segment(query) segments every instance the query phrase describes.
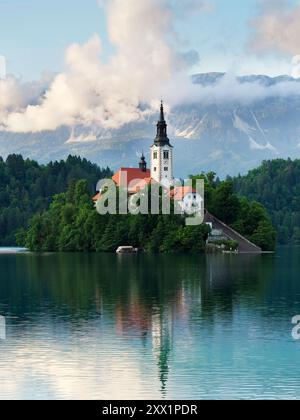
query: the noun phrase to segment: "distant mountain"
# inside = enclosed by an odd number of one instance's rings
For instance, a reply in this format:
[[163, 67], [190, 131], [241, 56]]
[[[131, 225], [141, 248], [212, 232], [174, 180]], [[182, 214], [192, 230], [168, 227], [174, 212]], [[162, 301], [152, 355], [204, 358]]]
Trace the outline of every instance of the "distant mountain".
[[[169, 133], [176, 150], [175, 157], [176, 175], [183, 177], [189, 174], [210, 170], [216, 171], [220, 176], [233, 175], [244, 173], [258, 165], [262, 160], [282, 157], [296, 158], [300, 156], [300, 97], [292, 93], [282, 95], [279, 88], [277, 95], [258, 95], [258, 99], [250, 101], [218, 99], [199, 103], [178, 105], [168, 116]], [[0, 155], [5, 156], [13, 152], [36, 159], [41, 162], [64, 158], [70, 154], [78, 154], [104, 166], [115, 168], [121, 165], [133, 166], [137, 164], [138, 156], [142, 150], [148, 151], [155, 135], [155, 124], [158, 117], [154, 115], [146, 121], [126, 125], [116, 130], [93, 129], [93, 134], [78, 127], [72, 134], [66, 126], [54, 132], [47, 132], [39, 134], [26, 134], [0, 133]], [[235, 89], [242, 88], [246, 82], [249, 86], [249, 96], [253, 84], [253, 90], [260, 86], [266, 90], [278, 87], [285, 89], [288, 82], [298, 82], [287, 76], [272, 78], [265, 76], [245, 76], [238, 79]], [[222, 73], [210, 73], [193, 76], [193, 81], [204, 88], [213, 87], [226, 76]]]
[[[283, 75], [275, 77], [271, 77], [264, 75], [250, 75], [246, 76], [237, 77], [237, 80], [242, 83], [258, 83], [262, 85], [267, 87], [275, 85], [279, 83], [286, 82], [293, 82], [295, 81], [300, 82], [299, 78], [298, 80], [286, 75]], [[192, 78], [194, 83], [199, 84], [206, 86], [216, 83], [226, 76], [226, 73], [214, 72], [216, 73], [205, 73], [193, 75]]]

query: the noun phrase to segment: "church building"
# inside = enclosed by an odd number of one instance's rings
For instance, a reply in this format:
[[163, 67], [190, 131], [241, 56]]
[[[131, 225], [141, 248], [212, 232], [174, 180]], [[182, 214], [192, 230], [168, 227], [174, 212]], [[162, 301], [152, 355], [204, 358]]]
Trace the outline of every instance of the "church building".
[[[204, 201], [200, 194], [192, 186], [176, 185], [173, 172], [174, 168], [173, 160], [174, 158], [174, 149], [169, 140], [167, 130], [167, 124], [165, 120], [163, 101], [160, 108], [160, 116], [157, 125], [157, 133], [153, 144], [150, 148], [151, 164], [148, 170], [144, 154], [142, 154], [138, 168], [121, 167], [112, 178], [115, 184], [121, 188], [127, 188], [129, 196], [132, 196], [143, 190], [146, 186], [154, 183], [162, 186], [172, 200], [176, 201], [181, 209], [182, 215], [188, 214], [192, 215], [197, 214], [202, 210], [205, 211], [205, 215], [204, 222], [210, 226], [212, 230], [208, 240], [208, 245], [215, 242], [218, 243], [222, 234], [227, 240], [237, 241], [239, 245], [239, 252], [246, 253], [260, 254], [263, 251], [257, 246], [209, 213], [204, 208]], [[92, 199], [96, 202], [101, 199], [101, 191]]]
[[138, 168], [121, 168], [113, 177], [114, 182], [120, 187], [128, 187], [129, 191], [131, 194], [135, 193], [137, 189], [153, 182], [169, 186], [172, 185], [174, 179], [173, 172], [173, 147], [170, 143], [167, 133], [167, 125], [165, 120], [163, 103], [161, 103], [159, 120], [157, 124], [157, 134], [153, 144], [150, 149], [151, 159], [151, 166], [149, 170], [147, 167], [147, 162], [143, 153]]
[[[182, 204], [183, 211], [187, 211], [187, 209], [192, 207], [192, 204], [195, 200], [196, 191], [190, 187], [177, 187], [171, 189], [174, 184], [174, 165], [173, 161], [174, 155], [174, 149], [169, 140], [167, 130], [167, 124], [165, 120], [163, 102], [161, 102], [159, 119], [157, 125], [157, 131], [154, 143], [150, 149], [151, 162], [149, 170], [147, 167], [147, 162], [143, 153], [138, 168], [134, 168], [122, 167], [116, 172], [112, 178], [116, 185], [121, 188], [127, 188], [130, 196], [142, 190], [148, 185], [152, 183], [156, 183], [160, 184], [170, 191], [170, 197]], [[94, 202], [101, 198], [101, 192], [94, 197]]]

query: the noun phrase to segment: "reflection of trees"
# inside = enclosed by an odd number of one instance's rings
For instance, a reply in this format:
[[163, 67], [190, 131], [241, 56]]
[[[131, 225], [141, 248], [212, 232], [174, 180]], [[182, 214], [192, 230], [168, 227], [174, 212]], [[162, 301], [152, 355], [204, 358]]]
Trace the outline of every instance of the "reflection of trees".
[[193, 301], [198, 295], [198, 305], [191, 305], [192, 311], [198, 311], [198, 315], [206, 319], [213, 317], [217, 312], [222, 313], [222, 317], [231, 317], [235, 304], [240, 300], [250, 296], [258, 298], [261, 296], [266, 285], [272, 276], [274, 269], [274, 256], [242, 255], [236, 256], [218, 254], [216, 255], [206, 255], [204, 263], [204, 268], [201, 273], [201, 282], [190, 282], [189, 287], [189, 294]]
[[270, 279], [275, 269], [273, 256], [225, 256], [221, 255], [179, 256], [153, 256], [149, 255], [119, 256], [108, 254], [51, 254], [47, 255], [12, 256], [2, 257], [1, 266], [0, 308], [5, 307], [5, 313], [9, 316], [28, 316], [37, 320], [39, 316], [46, 313], [48, 317], [60, 318], [66, 325], [70, 322], [80, 327], [81, 321], [102, 315], [102, 319], [112, 321], [115, 327], [114, 333], [123, 337], [140, 337], [145, 346], [150, 345], [157, 364], [163, 394], [165, 393], [170, 369], [174, 335], [187, 328], [199, 328], [203, 325], [214, 324], [217, 315], [221, 313], [223, 317], [231, 317], [236, 302], [251, 297], [256, 299], [247, 299], [248, 305], [254, 304], [259, 299], [263, 299]]

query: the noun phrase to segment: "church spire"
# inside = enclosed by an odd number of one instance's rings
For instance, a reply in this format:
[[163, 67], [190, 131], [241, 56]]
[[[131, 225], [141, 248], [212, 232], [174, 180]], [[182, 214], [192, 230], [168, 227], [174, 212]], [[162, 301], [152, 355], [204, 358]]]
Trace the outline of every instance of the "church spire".
[[151, 148], [151, 178], [160, 183], [163, 181], [173, 182], [174, 179], [173, 174], [173, 147], [170, 143], [167, 132], [167, 124], [165, 120], [164, 110], [164, 106], [163, 102], [161, 102], [159, 119], [157, 123], [157, 132], [156, 137], [153, 144]]
[[160, 115], [160, 122], [164, 123], [165, 122], [164, 115], [164, 109], [163, 100], [161, 100]]
[[157, 135], [155, 140], [155, 144], [158, 145], [164, 145], [169, 144], [169, 140], [167, 134], [167, 126], [164, 115], [164, 108], [163, 101], [161, 101], [160, 114], [160, 118], [157, 124]]

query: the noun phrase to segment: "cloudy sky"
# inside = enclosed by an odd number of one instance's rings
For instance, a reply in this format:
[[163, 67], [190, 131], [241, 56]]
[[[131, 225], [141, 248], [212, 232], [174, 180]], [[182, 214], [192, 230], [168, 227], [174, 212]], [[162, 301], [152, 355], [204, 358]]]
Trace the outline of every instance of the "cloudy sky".
[[0, 0], [0, 55], [6, 58], [7, 76], [4, 80], [4, 60], [0, 58], [0, 130], [19, 132], [35, 132], [45, 130], [53, 130], [63, 125], [71, 126], [80, 125], [90, 126], [96, 124], [106, 128], [114, 128], [145, 117], [149, 109], [142, 108], [141, 103], [157, 109], [156, 99], [163, 96], [171, 106], [188, 98], [196, 101], [208, 97], [225, 98], [233, 92], [243, 95], [243, 99], [260, 97], [274, 92], [262, 92], [261, 87], [248, 89], [232, 88], [232, 82], [218, 86], [215, 92], [209, 92], [191, 85], [189, 75], [196, 72], [225, 71], [232, 75], [257, 73], [270, 75], [287, 74], [300, 77], [300, 2], [296, 0], [71, 0]]
[[[0, 54], [6, 56], [8, 71], [27, 80], [38, 78], [43, 71], [60, 71], [63, 67], [65, 49], [74, 42], [83, 43], [95, 33], [99, 34], [104, 46], [105, 55], [113, 54], [113, 48], [107, 36], [106, 13], [105, 8], [99, 6], [100, 0], [0, 0]], [[279, 1], [238, 0], [171, 0], [174, 16], [174, 24], [182, 49], [186, 47], [198, 51], [201, 61], [194, 67], [194, 71], [224, 71], [233, 68], [240, 73], [266, 73], [271, 74], [290, 73], [291, 69], [290, 63], [291, 59], [289, 51], [276, 51], [276, 48], [265, 51], [251, 49], [255, 27], [255, 19], [261, 18], [268, 13], [278, 8]], [[299, 2], [283, 0], [285, 10]], [[267, 12], [265, 5], [269, 6]], [[255, 52], [260, 52], [259, 57]]]

